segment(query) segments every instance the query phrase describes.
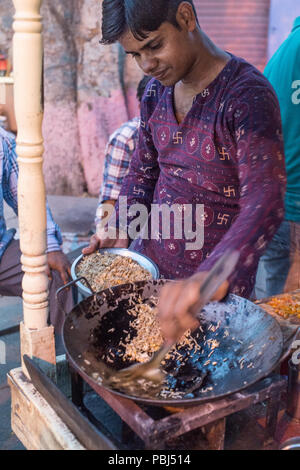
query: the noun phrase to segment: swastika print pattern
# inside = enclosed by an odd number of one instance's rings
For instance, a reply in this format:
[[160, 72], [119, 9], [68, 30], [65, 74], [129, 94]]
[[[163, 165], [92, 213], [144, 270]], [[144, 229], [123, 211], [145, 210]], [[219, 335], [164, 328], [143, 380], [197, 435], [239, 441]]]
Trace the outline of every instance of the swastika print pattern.
[[[224, 69], [205, 90], [196, 97], [191, 108], [182, 123], [178, 124], [174, 108], [174, 87], [164, 87], [154, 79], [150, 81], [142, 102], [141, 117], [146, 126], [140, 128], [139, 143], [133, 158], [128, 176], [124, 180], [121, 195], [127, 196], [129, 206], [134, 202], [146, 204], [149, 210], [152, 203], [172, 205], [177, 199], [182, 204], [193, 204], [194, 213], [196, 204], [204, 204], [204, 247], [186, 254], [186, 239], [175, 240], [171, 231], [170, 239], [142, 240], [134, 241], [132, 247], [153, 259], [158, 265], [162, 276], [171, 279], [186, 278], [196, 272], [210, 269], [214, 262], [229, 248], [240, 250], [241, 254], [238, 266], [230, 281], [230, 291], [246, 297], [251, 294], [259, 259], [283, 218], [283, 196], [286, 182], [281, 123], [278, 101], [270, 84], [259, 71], [242, 59], [232, 55]], [[150, 155], [145, 163], [145, 155]]]

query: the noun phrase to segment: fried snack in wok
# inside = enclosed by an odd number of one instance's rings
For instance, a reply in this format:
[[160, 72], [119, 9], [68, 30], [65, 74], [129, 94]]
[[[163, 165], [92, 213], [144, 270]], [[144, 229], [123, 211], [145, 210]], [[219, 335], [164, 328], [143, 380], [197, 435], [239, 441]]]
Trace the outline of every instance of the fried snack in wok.
[[[126, 348], [125, 349], [123, 360], [129, 360], [143, 363], [149, 361], [153, 353], [159, 349], [163, 343], [163, 338], [160, 330], [156, 306], [159, 299], [152, 297], [151, 300], [152, 306], [144, 303], [137, 304], [127, 312], [134, 318], [129, 325], [136, 331], [136, 335], [131, 339], [129, 333], [122, 345]], [[201, 348], [191, 335], [191, 331], [189, 329], [181, 339], [170, 351], [166, 358], [167, 359], [175, 355], [179, 355], [180, 348], [187, 346], [187, 350], [193, 347], [201, 351]]]

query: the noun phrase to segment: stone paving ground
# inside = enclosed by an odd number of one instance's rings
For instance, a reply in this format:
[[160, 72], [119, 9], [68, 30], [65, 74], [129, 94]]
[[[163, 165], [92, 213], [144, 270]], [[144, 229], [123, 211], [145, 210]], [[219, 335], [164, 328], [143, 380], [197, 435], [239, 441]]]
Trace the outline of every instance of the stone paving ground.
[[[70, 252], [76, 249], [89, 238], [89, 234], [93, 226], [94, 215], [97, 204], [97, 199], [84, 197], [80, 198], [64, 196], [51, 196], [47, 198], [55, 220], [59, 225], [63, 234], [65, 252]], [[0, 450], [22, 450], [24, 447], [11, 430], [10, 410], [11, 412], [10, 390], [7, 384], [6, 374], [11, 370], [20, 366], [20, 348], [19, 333], [15, 332], [4, 336], [0, 336]], [[22, 302], [20, 298], [6, 297], [0, 297], [0, 331], [7, 329], [19, 324], [22, 319]], [[18, 228], [18, 221], [12, 210], [6, 206], [5, 209], [5, 216], [8, 228]]]

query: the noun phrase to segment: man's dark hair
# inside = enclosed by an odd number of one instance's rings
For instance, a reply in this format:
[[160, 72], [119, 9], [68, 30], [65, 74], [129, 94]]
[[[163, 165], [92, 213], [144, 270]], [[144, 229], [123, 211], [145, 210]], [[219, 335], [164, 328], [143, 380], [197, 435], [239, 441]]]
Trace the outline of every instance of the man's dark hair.
[[[103, 0], [102, 7], [103, 14], [102, 19], [102, 37], [101, 44], [111, 44], [119, 40], [122, 35], [129, 29], [137, 40], [143, 40], [147, 38], [147, 33], [155, 31], [160, 27], [163, 22], [168, 22], [179, 28], [176, 18], [177, 11], [180, 4], [183, 0]], [[184, 0], [192, 5], [196, 16], [196, 11], [192, 0]]]
[[147, 85], [148, 83], [151, 79], [151, 77], [149, 76], [144, 75], [144, 76], [140, 82], [139, 82], [137, 90], [137, 97], [139, 101], [140, 103], [141, 101], [143, 96]]

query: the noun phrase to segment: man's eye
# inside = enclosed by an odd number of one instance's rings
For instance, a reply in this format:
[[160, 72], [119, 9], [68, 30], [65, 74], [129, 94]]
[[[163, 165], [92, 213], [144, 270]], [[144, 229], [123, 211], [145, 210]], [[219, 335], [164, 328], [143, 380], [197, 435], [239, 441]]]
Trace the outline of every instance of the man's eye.
[[151, 50], [157, 50], [158, 49], [163, 45], [160, 43], [156, 44], [151, 46]]

